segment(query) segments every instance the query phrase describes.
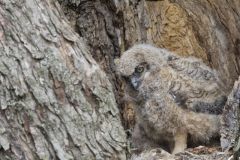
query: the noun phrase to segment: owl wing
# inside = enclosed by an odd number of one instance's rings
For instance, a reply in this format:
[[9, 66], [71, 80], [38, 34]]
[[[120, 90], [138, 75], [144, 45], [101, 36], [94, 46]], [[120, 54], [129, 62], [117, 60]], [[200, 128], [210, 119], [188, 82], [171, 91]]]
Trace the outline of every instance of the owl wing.
[[[215, 114], [217, 115], [222, 114], [223, 108], [227, 100], [227, 96], [223, 95], [216, 97], [212, 102], [204, 100], [204, 97], [203, 99], [199, 98], [192, 99], [188, 97], [186, 93], [179, 91], [175, 92], [169, 92], [169, 93], [176, 104], [176, 106], [180, 107], [183, 109], [185, 109], [200, 113], [204, 113]], [[193, 92], [192, 95], [199, 96], [199, 94]]]
[[176, 76], [175, 80], [171, 82], [168, 93], [177, 105], [177, 106], [182, 108], [183, 109], [187, 109], [196, 112], [204, 113], [217, 114], [221, 114], [227, 98], [219, 89], [219, 86], [212, 84], [215, 82], [205, 82], [193, 80], [192, 78], [181, 75], [179, 76], [180, 75]]
[[168, 60], [168, 64], [175, 70], [195, 80], [210, 81], [214, 81], [218, 80], [218, 76], [217, 75], [212, 69], [205, 65], [202, 61], [195, 58], [189, 57], [191, 58], [177, 58]]

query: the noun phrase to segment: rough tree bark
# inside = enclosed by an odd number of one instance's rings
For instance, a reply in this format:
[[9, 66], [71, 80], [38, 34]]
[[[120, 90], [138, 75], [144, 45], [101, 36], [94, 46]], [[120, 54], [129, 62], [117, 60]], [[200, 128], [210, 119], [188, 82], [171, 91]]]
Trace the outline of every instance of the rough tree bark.
[[[124, 51], [134, 44], [142, 42], [152, 43], [159, 47], [163, 47], [185, 56], [195, 56], [201, 59], [211, 67], [219, 71], [222, 79], [226, 85], [226, 92], [230, 91], [239, 74], [240, 58], [240, 0], [234, 0], [196, 0], [192, 1], [178, 0], [65, 0], [58, 0], [64, 11], [64, 15], [54, 0], [0, 0], [0, 57], [0, 138], [0, 157], [11, 159], [52, 159], [76, 159], [80, 156], [87, 159], [116, 158], [125, 159], [125, 135], [120, 123], [115, 97], [123, 117], [123, 123], [126, 129], [131, 129], [134, 124], [134, 113], [133, 109], [134, 103], [124, 100], [125, 84], [114, 72], [114, 58], [119, 56]], [[91, 54], [100, 66], [101, 70], [89, 55]], [[69, 24], [65, 21], [65, 15], [68, 19]], [[73, 30], [77, 31], [82, 40]], [[234, 127], [232, 134], [237, 130]], [[232, 144], [236, 141], [229, 140]], [[88, 47], [82, 42], [85, 41]]]
[[238, 81], [235, 82], [232, 90], [228, 97], [228, 99], [223, 111], [222, 125], [221, 134], [221, 146], [224, 151], [226, 151], [233, 150], [234, 154], [233, 155], [234, 159], [239, 159], [240, 155], [240, 141], [239, 137], [240, 125], [240, 107], [239, 109], [240, 103], [240, 76], [238, 80]]
[[[124, 82], [114, 74], [114, 65], [112, 59], [119, 55], [134, 44], [143, 42], [155, 44], [156, 46], [166, 48], [179, 54], [185, 56], [195, 56], [201, 59], [211, 67], [219, 72], [222, 80], [224, 83], [227, 94], [232, 90], [233, 84], [239, 75], [240, 63], [239, 59], [240, 51], [240, 0], [234, 0], [230, 1], [226, 0], [211, 1], [207, 0], [192, 1], [178, 0], [97, 0], [92, 1], [88, 0], [59, 0], [64, 8], [67, 16], [80, 35], [85, 38], [92, 51], [91, 53], [96, 60], [108, 74], [114, 84], [114, 92], [122, 111], [124, 124], [127, 129], [132, 128], [134, 124], [134, 103], [129, 101], [122, 102], [124, 95]], [[221, 132], [228, 132], [228, 126]], [[235, 133], [236, 128], [232, 129], [231, 133]], [[236, 142], [230, 139], [231, 143]], [[229, 121], [224, 124], [229, 124]], [[230, 112], [233, 111], [231, 107]]]
[[56, 159], [64, 160], [75, 159], [126, 159], [126, 140], [125, 133], [121, 124], [119, 113], [113, 92], [111, 84], [105, 74], [100, 68], [90, 55], [89, 51], [83, 41], [73, 30], [68, 23], [58, 3], [53, 0], [1, 0], [0, 3], [0, 159], [19, 160], [34, 160], [41, 159], [45, 160]]
[[[156, 46], [166, 48], [179, 54], [185, 56], [195, 56], [201, 59], [211, 67], [215, 69], [219, 72], [228, 92], [230, 91], [239, 74], [239, 69], [240, 63], [239, 59], [240, 47], [240, 2], [236, 0], [229, 1], [225, 0], [214, 1], [202, 0], [198, 1], [170, 0], [155, 0], [151, 1], [143, 0], [126, 0], [122, 1], [118, 0], [97, 0], [93, 1], [87, 0], [59, 0], [64, 8], [67, 16], [76, 30], [87, 42], [90, 47], [93, 56], [106, 72], [115, 84], [119, 84], [114, 74], [114, 68], [113, 59], [134, 44], [143, 42], [155, 44]], [[117, 93], [121, 92], [121, 88], [117, 88], [119, 85], [116, 88]]]

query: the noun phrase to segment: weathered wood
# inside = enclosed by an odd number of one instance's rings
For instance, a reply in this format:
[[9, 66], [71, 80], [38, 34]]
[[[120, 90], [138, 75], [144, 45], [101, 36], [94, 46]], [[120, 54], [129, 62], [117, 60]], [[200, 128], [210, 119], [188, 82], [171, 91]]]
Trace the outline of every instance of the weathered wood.
[[116, 56], [136, 43], [152, 43], [159, 47], [166, 48], [179, 54], [185, 56], [195, 56], [202, 59], [208, 65], [220, 73], [221, 80], [223, 80], [224, 88], [228, 94], [231, 90], [234, 82], [237, 78], [239, 74], [240, 64], [239, 58], [240, 48], [240, 1], [236, 0], [229, 1], [225, 0], [213, 1], [204, 0], [196, 1], [174, 0], [123, 0], [125, 1], [116, 0], [112, 1], [108, 0], [97, 0], [93, 1], [87, 0], [78, 1], [64, 0], [60, 0], [63, 4], [67, 4], [74, 8], [79, 17], [76, 21], [77, 25], [76, 29], [79, 33], [87, 42], [93, 52], [93, 56], [111, 78], [116, 87], [114, 88], [118, 103], [122, 105], [123, 119], [126, 128], [132, 128], [134, 124], [134, 115], [133, 111], [134, 103], [126, 97], [125, 85], [123, 81], [115, 78], [113, 60]]
[[[80, 35], [85, 39], [90, 47], [92, 55], [107, 73], [113, 83], [117, 84], [114, 88], [118, 103], [122, 102], [120, 92], [124, 94], [119, 84], [124, 86], [121, 80], [114, 75], [114, 68], [113, 59], [118, 56], [124, 51], [136, 43], [152, 43], [159, 47], [166, 48], [181, 55], [188, 56], [195, 56], [202, 59], [206, 63], [220, 73], [226, 92], [230, 92], [234, 82], [238, 78], [240, 62], [239, 58], [240, 49], [239, 45], [240, 29], [240, 2], [236, 0], [229, 1], [225, 0], [215, 1], [211, 1], [205, 0], [188, 2], [183, 0], [160, 0], [156, 1], [138, 0], [125, 1], [116, 0], [112, 1], [108, 0], [97, 0], [93, 1], [87, 0], [78, 1], [66, 0], [59, 0], [64, 6], [68, 5], [78, 15], [78, 19], [72, 20], [75, 16], [72, 12], [65, 10], [69, 18], [75, 26]], [[127, 102], [122, 106], [122, 110], [128, 110], [132, 115], [132, 105]], [[127, 115], [123, 117], [133, 117]], [[129, 119], [126, 121], [133, 121]]]
[[132, 155], [131, 160], [156, 160], [154, 159], [161, 160], [227, 160], [229, 159], [229, 155], [228, 155], [223, 152], [216, 151], [212, 153], [202, 153], [196, 154], [188, 151], [182, 152], [184, 153], [179, 153], [175, 155], [172, 155], [165, 151], [159, 148], [157, 148], [155, 149], [147, 150], [138, 155]]
[[126, 144], [125, 133], [121, 124], [118, 110], [114, 96], [112, 86], [105, 74], [91, 57], [89, 51], [83, 41], [73, 30], [68, 23], [59, 5], [56, 1], [48, 0], [1, 0], [0, 3], [0, 155], [0, 159], [27, 159], [31, 160], [44, 159], [59, 159], [63, 160], [72, 159], [126, 159]]
[[234, 158], [237, 159], [240, 155], [240, 144], [239, 146], [240, 141], [239, 137], [240, 125], [240, 107], [239, 109], [240, 103], [240, 79], [237, 81], [236, 81], [232, 90], [232, 91], [228, 97], [228, 100], [224, 108], [223, 113], [222, 123], [221, 136], [221, 146], [224, 151], [229, 151], [233, 150], [234, 152]]
[[123, 12], [124, 14], [124, 20], [125, 46], [130, 46], [137, 42], [145, 42], [152, 43], [160, 47], [166, 48], [181, 55], [188, 56], [195, 56], [202, 59], [213, 68], [220, 72], [222, 79], [226, 85], [228, 90], [232, 88], [233, 82], [237, 79], [239, 72], [239, 49], [240, 23], [239, 25], [240, 17], [240, 2], [237, 0], [229, 1], [225, 0], [215, 1], [210, 1], [204, 0], [198, 1], [170, 0], [164, 0], [162, 1], [139, 1], [135, 4], [130, 4], [126, 6]]
[[[49, 157], [53, 159], [69, 159], [78, 157], [93, 158], [108, 158], [112, 157], [125, 158], [125, 135], [121, 125], [115, 98], [123, 115], [123, 123], [126, 128], [132, 128], [134, 124], [133, 102], [126, 97], [125, 82], [114, 73], [114, 58], [119, 56], [124, 51], [134, 44], [143, 42], [152, 43], [159, 47], [163, 47], [185, 56], [195, 56], [201, 59], [211, 67], [220, 72], [221, 78], [225, 85], [226, 91], [230, 93], [234, 81], [238, 78], [240, 63], [240, 0], [229, 1], [225, 0], [214, 1], [204, 0], [195, 1], [173, 0], [59, 0], [64, 10], [65, 16], [55, 0], [0, 0], [0, 7], [0, 95], [0, 143], [2, 147], [0, 151], [0, 156], [6, 159], [18, 159], [22, 157], [29, 159], [41, 159]], [[78, 32], [82, 39], [76, 34], [73, 30]], [[90, 53], [98, 63], [91, 58]]]

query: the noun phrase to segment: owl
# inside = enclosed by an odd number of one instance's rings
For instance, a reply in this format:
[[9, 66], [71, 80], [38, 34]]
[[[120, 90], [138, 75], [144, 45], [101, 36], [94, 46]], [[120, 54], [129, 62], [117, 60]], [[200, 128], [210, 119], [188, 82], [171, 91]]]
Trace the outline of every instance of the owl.
[[[137, 93], [135, 98], [137, 103], [136, 109], [136, 119], [135, 134], [143, 136], [136, 141], [136, 147], [140, 146], [149, 147], [148, 144], [155, 147], [156, 146], [167, 143], [170, 149], [173, 154], [183, 151], [187, 146], [187, 142], [188, 136], [199, 141], [203, 141], [205, 142], [219, 135], [221, 114], [224, 105], [227, 99], [225, 93], [222, 83], [218, 77], [217, 73], [206, 65], [199, 59], [192, 57], [185, 58], [177, 55], [165, 49], [157, 48], [147, 44], [140, 44], [134, 46], [125, 52], [116, 63], [117, 70], [119, 74], [126, 78], [131, 86], [133, 91]], [[146, 139], [147, 144], [141, 144]]]

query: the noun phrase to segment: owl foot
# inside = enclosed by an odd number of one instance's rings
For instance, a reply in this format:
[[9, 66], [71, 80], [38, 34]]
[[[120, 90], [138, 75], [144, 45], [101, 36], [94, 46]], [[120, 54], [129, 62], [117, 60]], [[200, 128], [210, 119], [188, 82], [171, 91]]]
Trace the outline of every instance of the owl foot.
[[174, 139], [175, 143], [174, 148], [172, 152], [172, 154], [176, 154], [180, 152], [183, 152], [187, 147], [187, 132], [183, 131], [177, 131], [177, 132], [174, 137]]

